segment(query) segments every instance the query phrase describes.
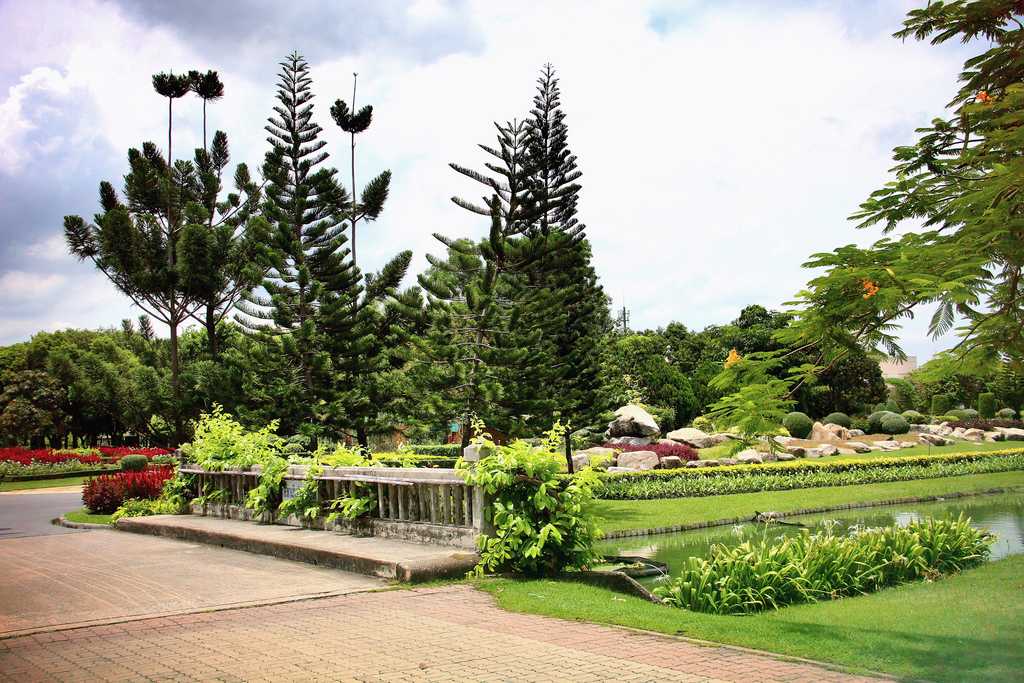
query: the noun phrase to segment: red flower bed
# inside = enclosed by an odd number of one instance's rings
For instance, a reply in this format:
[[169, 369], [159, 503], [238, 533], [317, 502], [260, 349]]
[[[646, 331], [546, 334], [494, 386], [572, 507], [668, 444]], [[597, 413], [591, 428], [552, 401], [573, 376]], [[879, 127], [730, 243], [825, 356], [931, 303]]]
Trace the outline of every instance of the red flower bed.
[[102, 461], [98, 455], [86, 455], [67, 452], [56, 452], [49, 449], [27, 449], [20, 447], [10, 447], [8, 448], [0, 448], [0, 461], [9, 461], [18, 463], [22, 465], [29, 465], [34, 461], [39, 463], [52, 464], [60, 463], [72, 460], [76, 460], [84, 464], [98, 464]]
[[121, 472], [110, 475], [104, 475], [90, 480], [83, 489], [83, 502], [90, 511], [97, 514], [110, 514], [117, 510], [125, 500], [130, 498], [147, 499], [154, 499], [160, 496], [164, 484], [173, 474], [173, 467], [157, 467], [138, 472]]
[[148, 458], [152, 458], [156, 456], [169, 454], [171, 451], [165, 449], [159, 448], [127, 447], [115, 447], [101, 446], [97, 448], [104, 458], [116, 462], [126, 455], [138, 454], [144, 455]]
[[681, 461], [699, 460], [699, 456], [694, 448], [681, 444], [655, 443], [647, 445], [618, 445], [605, 443], [605, 447], [627, 452], [638, 451], [651, 451], [657, 454], [660, 459], [669, 456], [679, 457]]

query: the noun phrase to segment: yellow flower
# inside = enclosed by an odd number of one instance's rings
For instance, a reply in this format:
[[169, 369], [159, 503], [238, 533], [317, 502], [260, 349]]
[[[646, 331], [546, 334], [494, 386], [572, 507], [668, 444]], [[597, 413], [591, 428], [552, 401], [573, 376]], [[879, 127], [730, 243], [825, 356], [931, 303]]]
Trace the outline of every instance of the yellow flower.
[[864, 292], [863, 297], [865, 300], [870, 298], [877, 294], [879, 290], [879, 288], [875, 283], [870, 280], [866, 279], [862, 281], [862, 285]]
[[725, 368], [728, 368], [737, 363], [741, 360], [741, 356], [740, 356], [735, 348], [730, 350], [730, 351], [724, 365]]

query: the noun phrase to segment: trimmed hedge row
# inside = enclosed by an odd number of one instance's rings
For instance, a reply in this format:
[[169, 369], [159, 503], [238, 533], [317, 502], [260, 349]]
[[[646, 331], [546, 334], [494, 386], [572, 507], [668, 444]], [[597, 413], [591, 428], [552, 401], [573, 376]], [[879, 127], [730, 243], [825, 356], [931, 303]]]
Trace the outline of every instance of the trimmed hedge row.
[[661, 470], [607, 474], [603, 477], [605, 486], [597, 496], [606, 499], [629, 500], [709, 496], [740, 493], [900, 481], [1024, 469], [1024, 448], [988, 452], [914, 456], [868, 460], [816, 461], [793, 461], [759, 465], [743, 465], [693, 469]]
[[456, 458], [462, 455], [462, 445], [457, 444], [411, 444], [404, 447], [403, 451], [409, 453], [421, 455], [442, 456], [452, 458]]

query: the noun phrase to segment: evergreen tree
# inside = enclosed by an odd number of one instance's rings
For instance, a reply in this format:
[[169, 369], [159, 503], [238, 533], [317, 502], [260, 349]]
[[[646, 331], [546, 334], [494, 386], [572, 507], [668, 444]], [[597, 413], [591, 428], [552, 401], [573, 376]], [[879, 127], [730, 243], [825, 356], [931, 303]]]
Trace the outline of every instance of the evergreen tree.
[[220, 80], [217, 72], [212, 70], [202, 74], [197, 71], [189, 71], [190, 89], [203, 100], [203, 148], [207, 150], [207, 103], [221, 98], [224, 94], [224, 85]]

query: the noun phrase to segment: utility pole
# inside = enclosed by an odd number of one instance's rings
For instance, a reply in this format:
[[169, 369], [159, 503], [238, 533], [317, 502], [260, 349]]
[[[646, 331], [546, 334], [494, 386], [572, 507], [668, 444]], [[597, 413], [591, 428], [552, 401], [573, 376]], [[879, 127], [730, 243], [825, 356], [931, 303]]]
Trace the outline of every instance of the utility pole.
[[628, 322], [629, 324], [629, 311], [623, 306], [616, 321], [619, 326], [621, 326], [623, 334], [629, 334]]

